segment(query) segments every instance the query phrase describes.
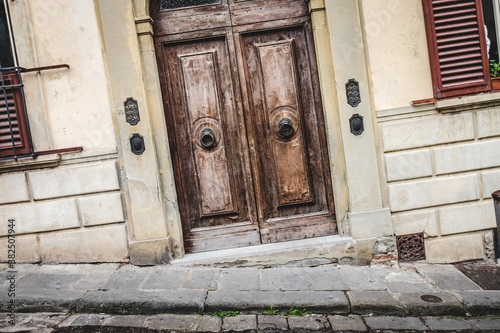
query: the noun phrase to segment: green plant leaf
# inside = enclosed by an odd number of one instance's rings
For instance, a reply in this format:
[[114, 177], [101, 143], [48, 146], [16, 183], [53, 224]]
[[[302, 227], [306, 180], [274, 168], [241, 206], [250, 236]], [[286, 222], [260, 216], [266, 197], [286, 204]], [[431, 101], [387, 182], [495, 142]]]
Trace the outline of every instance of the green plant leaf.
[[219, 310], [216, 310], [213, 314], [212, 312], [212, 316], [217, 317], [223, 318], [227, 317], [231, 317], [239, 315], [240, 312], [237, 310], [230, 311], [226, 312], [223, 312]]
[[493, 79], [494, 78], [500, 77], [500, 62], [496, 62], [495, 60], [490, 60], [490, 64], [489, 62], [490, 68], [490, 75]]
[[306, 309], [306, 308], [301, 309], [298, 307], [293, 307], [289, 309], [285, 315], [290, 316], [304, 316], [307, 314]]
[[273, 308], [271, 305], [267, 310], [263, 311], [263, 314], [266, 315], [274, 315], [278, 314], [279, 310], [277, 309], [273, 309]]

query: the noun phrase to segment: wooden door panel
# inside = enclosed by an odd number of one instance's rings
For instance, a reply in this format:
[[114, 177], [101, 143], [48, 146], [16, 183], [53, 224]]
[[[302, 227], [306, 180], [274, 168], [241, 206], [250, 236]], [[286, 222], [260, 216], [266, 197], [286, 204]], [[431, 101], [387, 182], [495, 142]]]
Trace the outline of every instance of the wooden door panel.
[[[307, 23], [300, 26], [255, 33], [241, 34], [246, 79], [256, 148], [257, 164], [255, 179], [260, 182], [262, 200], [258, 202], [261, 221], [261, 237], [263, 242], [270, 242], [311, 237], [335, 233], [334, 215], [328, 164], [325, 160], [326, 153], [324, 127], [319, 92], [315, 82], [317, 78], [313, 72], [315, 58], [309, 47], [311, 36], [308, 31], [309, 27]], [[285, 118], [291, 119], [292, 133], [285, 137], [279, 130], [279, 121]]]
[[[214, 29], [226, 27], [230, 27], [230, 19], [229, 8], [226, 0], [223, 0], [215, 4], [189, 8], [184, 8], [160, 11], [156, 15], [161, 19], [157, 20], [155, 16], [154, 30], [156, 35], [161, 36], [210, 29]], [[155, 6], [160, 6], [159, 1]]]
[[196, 171], [199, 187], [202, 216], [217, 215], [223, 213], [231, 213], [235, 212], [234, 208], [231, 182], [229, 176], [228, 160], [226, 155], [225, 142], [222, 128], [219, 98], [220, 94], [217, 87], [216, 50], [208, 53], [177, 55], [180, 59], [182, 77], [184, 84], [184, 93], [186, 97], [186, 105], [189, 116], [189, 125], [194, 155]]
[[[310, 202], [314, 199], [310, 186], [309, 177], [310, 172], [307, 162], [301, 119], [298, 103], [297, 77], [292, 40], [285, 40], [260, 45], [256, 44], [260, 66], [262, 71], [262, 86], [264, 94], [264, 113], [263, 118], [268, 118], [265, 126], [271, 129], [269, 138], [272, 149], [272, 156], [275, 167], [276, 191], [278, 195], [279, 206]], [[280, 133], [280, 123], [283, 127], [288, 124], [288, 133]]]
[[[247, 186], [244, 151], [240, 135], [242, 112], [236, 105], [235, 91], [231, 71], [227, 64], [230, 63], [226, 36], [211, 39], [162, 44], [163, 52], [163, 64], [168, 84], [168, 108], [167, 113], [172, 125], [169, 135], [176, 158], [173, 162], [177, 172], [177, 184], [179, 197], [183, 199], [182, 212], [184, 230], [187, 250], [194, 252], [203, 250], [241, 246], [241, 237], [235, 237], [235, 243], [223, 241], [228, 233], [236, 234], [241, 233], [246, 235], [246, 245], [260, 243], [257, 223], [251, 211], [253, 206], [252, 186]], [[208, 141], [204, 141], [206, 132], [209, 131]], [[208, 240], [213, 243], [207, 245]]]
[[285, 1], [279, 0], [255, 0], [251, 1], [245, 1], [241, 2], [237, 1], [231, 5], [231, 21], [233, 26], [243, 25], [261, 22], [266, 22], [275, 20], [286, 19], [297, 17], [302, 17], [308, 15], [308, 10], [306, 2], [302, 0]]

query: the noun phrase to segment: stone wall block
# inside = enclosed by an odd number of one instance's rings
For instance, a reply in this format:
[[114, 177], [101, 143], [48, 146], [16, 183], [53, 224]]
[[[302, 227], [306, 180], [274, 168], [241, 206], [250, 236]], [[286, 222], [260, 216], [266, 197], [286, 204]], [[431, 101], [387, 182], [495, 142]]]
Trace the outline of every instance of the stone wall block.
[[[40, 252], [37, 240], [35, 235], [26, 235], [24, 236], [16, 235], [15, 240], [15, 259], [17, 263], [36, 263], [41, 261]], [[9, 261], [7, 248], [8, 242], [7, 236], [0, 239], [0, 247], [3, 251], [0, 251], [0, 262], [5, 262]]]
[[67, 263], [90, 262], [119, 262], [126, 261], [128, 255], [126, 230], [124, 225], [81, 229], [74, 231], [46, 234], [40, 235], [40, 247], [42, 259], [46, 263]]
[[496, 221], [493, 203], [489, 200], [478, 203], [475, 203], [471, 205], [464, 205], [453, 207], [441, 208], [439, 211], [441, 229], [442, 235], [454, 234], [487, 229], [491, 229], [496, 227]]
[[350, 228], [352, 237], [359, 239], [374, 237], [381, 237], [394, 235], [391, 221], [390, 210], [384, 207], [383, 209], [371, 211], [349, 213]]
[[35, 171], [28, 174], [32, 188], [34, 199], [37, 200], [61, 197], [75, 195], [108, 191], [119, 189], [119, 185], [116, 167], [114, 161], [110, 162], [103, 162], [92, 164], [56, 168], [51, 170]]
[[494, 140], [490, 141], [482, 141], [473, 143], [448, 146], [434, 149], [435, 163], [436, 174], [442, 174], [465, 171], [491, 167], [500, 166], [500, 140]]
[[483, 194], [484, 198], [490, 198], [492, 193], [495, 191], [500, 190], [500, 169], [495, 169], [497, 170], [486, 171], [482, 172]]
[[130, 262], [135, 265], [142, 266], [160, 265], [167, 264], [171, 261], [172, 257], [169, 249], [169, 239], [163, 240], [152, 240], [135, 242], [133, 241], [129, 243], [130, 258]]
[[500, 136], [500, 108], [493, 108], [495, 109], [477, 111], [478, 135], [480, 138], [496, 136]]
[[82, 197], [78, 199], [83, 222], [85, 226], [97, 225], [111, 223], [121, 222], [125, 221], [124, 217], [122, 203], [120, 193], [112, 193], [108, 194], [88, 197]]
[[450, 177], [439, 177], [430, 179], [392, 184], [389, 185], [389, 198], [392, 212], [394, 212], [429, 207], [446, 204], [475, 200], [479, 199], [479, 184], [477, 174], [470, 174]]
[[8, 174], [0, 175], [0, 204], [30, 201], [30, 197], [26, 178], [25, 173], [19, 173], [15, 174]]
[[437, 115], [411, 119], [407, 119], [383, 123], [380, 126], [383, 139], [384, 151], [392, 151], [429, 146], [446, 143], [470, 140], [474, 139], [474, 134], [472, 117], [472, 113], [461, 113], [457, 114]]
[[63, 200], [41, 202], [0, 206], [0, 221], [5, 221], [5, 223], [0, 223], [0, 236], [6, 235], [8, 229], [6, 221], [13, 218], [15, 221], [15, 229], [16, 234], [23, 234], [28, 233], [50, 231], [79, 227], [80, 225], [77, 207], [75, 199]]
[[420, 150], [416, 151], [412, 151], [400, 153], [385, 154], [386, 168], [388, 181], [402, 180], [407, 179], [418, 178], [432, 175], [432, 166], [430, 152], [429, 150]]
[[437, 222], [436, 213], [434, 209], [429, 210], [422, 210], [405, 213], [397, 214], [392, 216], [392, 218], [394, 229], [396, 235], [404, 235], [417, 233], [421, 233], [423, 232], [425, 236], [429, 237], [438, 236], [437, 227]]
[[483, 259], [483, 233], [476, 233], [474, 234], [450, 236], [433, 239], [425, 239], [425, 245], [426, 259], [428, 263], [452, 263], [473, 260]]

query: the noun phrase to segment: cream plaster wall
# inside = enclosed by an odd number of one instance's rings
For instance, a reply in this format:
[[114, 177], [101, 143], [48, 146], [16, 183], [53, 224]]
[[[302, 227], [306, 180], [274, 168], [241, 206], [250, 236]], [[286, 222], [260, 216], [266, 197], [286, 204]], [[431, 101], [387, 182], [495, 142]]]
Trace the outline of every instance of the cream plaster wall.
[[[156, 264], [168, 262], [175, 247], [174, 255], [182, 255], [182, 241], [177, 233], [172, 237], [172, 228], [180, 230], [177, 207], [171, 202], [176, 200], [175, 189], [172, 184], [167, 183], [173, 179], [171, 166], [164, 167], [165, 160], [169, 158], [168, 148], [163, 147], [167, 142], [165, 124], [161, 117], [162, 107], [150, 107], [158, 105], [153, 101], [160, 99], [159, 89], [154, 89], [154, 84], [159, 82], [156, 66], [151, 60], [151, 41], [149, 44], [139, 40], [140, 31], [135, 13], [134, 2], [130, 0], [97, 0], [96, 13], [99, 20], [100, 33], [105, 59], [108, 92], [111, 97], [111, 106], [116, 117], [118, 143], [121, 154], [120, 165], [123, 175], [129, 215], [129, 245], [131, 262], [135, 264]], [[141, 118], [137, 125], [132, 126], [126, 122], [123, 107], [124, 100], [132, 96], [138, 102]], [[144, 138], [146, 150], [142, 155], [136, 155], [131, 152], [130, 137], [137, 132]], [[152, 23], [146, 18], [144, 26]], [[154, 129], [160, 129], [155, 134]]]
[[[66, 64], [71, 68], [28, 73], [23, 74], [24, 87], [35, 151], [83, 146], [83, 153], [53, 154], [45, 156], [0, 162], [0, 221], [15, 220], [15, 229], [17, 237], [17, 262], [122, 262], [129, 260], [128, 221], [122, 171], [119, 167], [116, 140], [105, 66], [105, 61], [94, 0], [71, 1], [67, 0], [19, 0], [9, 1], [20, 66], [28, 68]], [[4, 228], [0, 231], [0, 243], [5, 245], [7, 232]], [[1, 253], [0, 261], [7, 260], [6, 255]]]
[[[376, 122], [382, 167], [386, 199], [391, 210], [394, 234], [401, 235], [424, 232], [427, 262], [441, 263], [491, 258], [491, 229], [496, 226], [491, 191], [500, 188], [500, 113], [498, 93], [445, 100], [416, 107], [410, 106], [413, 100], [433, 98], [433, 93], [422, 6], [420, 0], [359, 0], [365, 52], [373, 106], [377, 115]], [[355, 55], [355, 48], [342, 46], [345, 54]]]
[[485, 94], [445, 100], [416, 107], [411, 106], [412, 100], [433, 98], [423, 14], [420, 1], [360, 0], [363, 19], [364, 37], [374, 106], [378, 116], [377, 120], [380, 148], [386, 182], [386, 194], [391, 212], [394, 231], [397, 236], [423, 232], [425, 239], [425, 248], [428, 262], [440, 263], [484, 259], [491, 259], [491, 236], [486, 236], [496, 225], [491, 193], [500, 187], [500, 94]]
[[[369, 95], [369, 89], [368, 74], [366, 66], [358, 6], [356, 2], [345, 0], [325, 0], [325, 5], [330, 36], [330, 40], [335, 82], [335, 87], [328, 87], [336, 90], [337, 100], [336, 110], [327, 110], [326, 112], [338, 112], [340, 116], [340, 121], [338, 125], [341, 129], [344, 151], [350, 153], [345, 155], [347, 182], [349, 190], [349, 204], [351, 212], [355, 212], [371, 210], [382, 208], [381, 187], [378, 175], [378, 164], [376, 155], [373, 120], [373, 110]], [[351, 107], [347, 102], [345, 85], [349, 79], [356, 79], [359, 83], [362, 102], [356, 107]], [[355, 114], [362, 115], [364, 122], [364, 131], [362, 135], [355, 136], [350, 132], [349, 119]], [[344, 51], [344, 46], [352, 46], [347, 55]]]
[[[82, 146], [85, 151], [107, 149], [116, 147], [116, 143], [110, 109], [109, 97], [106, 87], [106, 80], [94, 4], [93, 0], [49, 0], [45, 1], [29, 0], [21, 0], [11, 3], [13, 28], [16, 34], [16, 41], [19, 47], [20, 66], [29, 67], [69, 64], [70, 70], [62, 69], [43, 71], [39, 73], [27, 73], [22, 76], [26, 82], [27, 101], [30, 118], [34, 124], [33, 133], [36, 149], [53, 149]], [[39, 142], [48, 140], [52, 141], [50, 145]], [[49, 134], [40, 134], [45, 128]]]
[[[374, 108], [370, 94], [369, 70], [366, 59], [366, 52], [363, 40], [362, 24], [358, 2], [347, 0], [329, 0], [325, 1], [311, 1], [310, 7], [316, 6], [318, 11], [322, 7], [326, 14], [326, 24], [329, 34], [329, 41], [316, 44], [317, 55], [321, 55], [330, 51], [330, 60], [326, 56], [319, 60], [321, 70], [329, 67], [320, 63], [329, 60], [333, 63], [333, 73], [320, 73], [321, 87], [324, 97], [334, 89], [337, 98], [332, 107], [325, 109], [329, 135], [340, 130], [340, 137], [336, 133], [336, 140], [341, 140], [342, 144], [334, 141], [333, 145], [341, 145], [343, 149], [343, 158], [332, 163], [345, 163], [345, 175], [347, 182], [347, 191], [348, 219], [343, 226], [345, 234], [358, 239], [390, 236], [393, 234], [390, 213], [383, 200], [383, 183], [379, 166], [380, 162], [377, 150], [377, 129], [374, 116]], [[359, 82], [361, 98], [361, 103], [354, 108], [347, 103], [346, 90], [346, 84], [351, 78]], [[350, 130], [349, 119], [356, 114], [363, 116], [364, 132], [358, 136], [353, 135]], [[334, 166], [333, 185], [337, 192], [343, 185], [342, 174], [337, 173]], [[318, 25], [320, 16], [312, 16], [314, 25]], [[334, 81], [327, 80], [324, 76], [333, 74]], [[334, 199], [343, 200], [342, 196]]]
[[381, 110], [410, 106], [413, 100], [432, 98], [433, 94], [422, 5], [420, 0], [360, 0], [363, 26], [371, 81], [371, 85], [375, 108]]
[[[49, 0], [45, 1], [19, 0], [12, 3], [12, 15], [21, 65], [28, 68], [33, 67], [68, 64], [71, 68], [24, 74], [26, 95], [36, 150], [65, 148], [83, 145], [83, 152], [60, 156], [56, 154], [27, 161], [0, 161], [0, 185], [9, 189], [0, 196], [0, 216], [2, 220], [15, 219], [20, 237], [20, 262], [61, 262], [118, 261], [129, 260], [137, 264], [155, 264], [168, 262], [171, 258], [171, 248], [178, 257], [183, 254], [182, 237], [162, 108], [154, 50], [152, 46], [151, 21], [144, 17], [147, 10], [131, 0]], [[141, 119], [137, 125], [132, 126], [125, 121], [124, 102], [130, 96], [138, 101]], [[141, 156], [131, 153], [130, 138], [134, 132], [144, 136], [146, 150]], [[5, 233], [0, 230], [0, 243], [5, 242]], [[156, 132], [154, 136], [150, 116], [154, 118]], [[53, 169], [38, 171], [32, 170], [41, 167]], [[150, 105], [155, 109], [150, 115]], [[155, 142], [161, 143], [156, 150]], [[169, 232], [176, 236], [169, 238]]]
[[[327, 12], [335, 80], [345, 156], [350, 215], [350, 234], [354, 237], [372, 237], [392, 234], [401, 235], [423, 232], [428, 262], [453, 262], [491, 258], [491, 230], [496, 224], [491, 196], [492, 191], [500, 188], [500, 111], [498, 94], [481, 95], [447, 100], [415, 107], [410, 105], [413, 100], [433, 98], [433, 92], [422, 6], [420, 0], [361, 0], [346, 2], [339, 0], [326, 0], [325, 4]], [[355, 212], [358, 189], [362, 183], [373, 193], [376, 188], [373, 183], [365, 182], [357, 163], [374, 181], [374, 168], [379, 162], [381, 190], [377, 197], [390, 208], [392, 228], [384, 228], [382, 224], [371, 222], [382, 219], [373, 211]], [[345, 129], [347, 114], [357, 112], [365, 117], [369, 108], [373, 115], [373, 133], [377, 136], [374, 141], [351, 137]], [[360, 81], [362, 103], [360, 110], [350, 110], [344, 103], [344, 83], [349, 75]], [[360, 151], [376, 149], [376, 158]], [[320, 51], [324, 46], [317, 43], [316, 48]], [[369, 129], [369, 121], [365, 118], [365, 126]], [[451, 244], [465, 244], [461, 248]]]
[[[40, 75], [29, 74], [23, 77], [23, 82], [27, 88], [25, 90], [26, 100], [30, 123], [34, 147], [36, 151], [53, 149], [52, 137], [48, 127], [48, 116], [46, 111], [45, 98]], [[33, 37], [31, 19], [31, 15], [27, 1], [9, 2], [11, 14], [15, 25], [14, 32], [19, 62], [23, 67], [27, 68], [40, 67], [35, 47]]]

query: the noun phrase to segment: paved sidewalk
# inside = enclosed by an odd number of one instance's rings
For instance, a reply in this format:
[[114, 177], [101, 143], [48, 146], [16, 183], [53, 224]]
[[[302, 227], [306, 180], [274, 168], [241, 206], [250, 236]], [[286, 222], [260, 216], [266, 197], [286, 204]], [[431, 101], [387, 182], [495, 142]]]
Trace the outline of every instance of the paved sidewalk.
[[[7, 331], [21, 327], [24, 319], [31, 323], [45, 320], [34, 319], [35, 313], [59, 321], [50, 327], [61, 325], [59, 329], [73, 325], [72, 329], [98, 326], [113, 327], [112, 323], [125, 321], [138, 332], [165, 329], [216, 332], [223, 330], [264, 330], [267, 324], [282, 330], [345, 330], [334, 325], [346, 322], [360, 327], [380, 330], [397, 330], [394, 325], [408, 329], [437, 331], [437, 326], [462, 327], [454, 330], [500, 330], [500, 291], [483, 290], [451, 265], [408, 264], [397, 267], [342, 266], [330, 265], [311, 267], [198, 268], [169, 266], [141, 267], [113, 264], [81, 265], [16, 265], [14, 280], [7, 266], [0, 266], [1, 312], [9, 312], [10, 300], [14, 300], [17, 324], [14, 328], [6, 324], [0, 331]], [[292, 308], [305, 309], [309, 315], [302, 317], [266, 316], [262, 313], [272, 307], [281, 314]], [[240, 316], [223, 318], [209, 315], [218, 312], [239, 311]], [[15, 282], [15, 296], [10, 297], [8, 291], [11, 282]], [[188, 326], [177, 327], [175, 323], [188, 321]], [[486, 319], [478, 316], [494, 316]], [[309, 329], [303, 325], [314, 325]]]

